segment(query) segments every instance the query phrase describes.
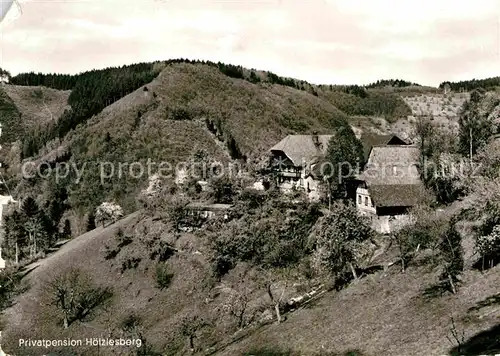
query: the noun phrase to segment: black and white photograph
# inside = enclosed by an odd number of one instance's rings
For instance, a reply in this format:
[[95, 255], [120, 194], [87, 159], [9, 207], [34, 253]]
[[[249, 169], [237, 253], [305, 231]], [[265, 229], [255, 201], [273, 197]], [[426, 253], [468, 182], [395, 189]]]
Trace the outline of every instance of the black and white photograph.
[[500, 1], [397, 0], [0, 0], [0, 356], [500, 356]]

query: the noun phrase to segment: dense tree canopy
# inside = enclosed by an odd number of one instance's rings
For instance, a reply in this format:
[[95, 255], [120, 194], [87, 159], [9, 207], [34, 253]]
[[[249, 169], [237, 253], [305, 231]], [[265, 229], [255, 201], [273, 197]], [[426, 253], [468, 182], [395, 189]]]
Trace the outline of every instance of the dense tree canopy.
[[465, 81], [453, 82], [446, 81], [441, 83], [439, 86], [440, 90], [444, 88], [447, 83], [453, 91], [458, 91], [462, 90], [466, 91], [470, 91], [476, 89], [482, 88], [488, 90], [493, 89], [500, 86], [500, 77], [491, 77], [493, 78], [479, 79], [474, 79]]
[[483, 100], [484, 94], [479, 91], [473, 91], [471, 94], [470, 100], [465, 102], [460, 114], [459, 121], [459, 152], [465, 156], [476, 153], [480, 148], [487, 144], [490, 138], [494, 133], [494, 124], [489, 117], [489, 113], [481, 109], [481, 101]]
[[330, 184], [330, 188], [334, 196], [341, 197], [346, 193], [346, 182], [355, 175], [364, 164], [364, 157], [362, 145], [349, 125], [345, 125], [338, 128], [334, 136], [329, 143], [326, 156], [326, 160], [323, 171], [324, 174]]

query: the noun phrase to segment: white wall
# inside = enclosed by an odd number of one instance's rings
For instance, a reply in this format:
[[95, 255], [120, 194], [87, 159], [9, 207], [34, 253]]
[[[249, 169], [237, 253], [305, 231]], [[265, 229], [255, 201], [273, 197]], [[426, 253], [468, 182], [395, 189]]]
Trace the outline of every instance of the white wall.
[[374, 216], [372, 220], [372, 228], [376, 231], [380, 233], [387, 234], [392, 233], [397, 231], [403, 227], [411, 223], [411, 219], [409, 215], [395, 215], [393, 216]]
[[365, 215], [372, 214], [376, 214], [376, 208], [373, 203], [369, 193], [367, 189], [358, 187], [356, 191], [356, 205], [358, 210], [361, 214]]

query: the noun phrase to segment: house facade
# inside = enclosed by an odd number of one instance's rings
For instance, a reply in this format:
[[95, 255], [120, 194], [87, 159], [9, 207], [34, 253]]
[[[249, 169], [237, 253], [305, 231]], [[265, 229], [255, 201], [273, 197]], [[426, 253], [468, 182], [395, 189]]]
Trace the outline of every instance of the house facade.
[[416, 146], [410, 145], [378, 145], [371, 148], [368, 160], [364, 170], [358, 177], [358, 185], [356, 191], [356, 205], [359, 212], [363, 215], [370, 217], [374, 229], [381, 233], [390, 233], [402, 227], [410, 222], [409, 209], [418, 204], [421, 197], [424, 192], [424, 188], [419, 175], [418, 167], [420, 150]]
[[270, 149], [271, 157], [270, 167], [276, 178], [276, 183], [284, 192], [288, 192], [294, 189], [300, 189], [305, 191], [311, 200], [319, 199], [320, 195], [319, 186], [321, 181], [315, 172], [326, 152], [328, 148], [328, 144], [333, 135], [314, 135], [288, 135], [281, 141]]

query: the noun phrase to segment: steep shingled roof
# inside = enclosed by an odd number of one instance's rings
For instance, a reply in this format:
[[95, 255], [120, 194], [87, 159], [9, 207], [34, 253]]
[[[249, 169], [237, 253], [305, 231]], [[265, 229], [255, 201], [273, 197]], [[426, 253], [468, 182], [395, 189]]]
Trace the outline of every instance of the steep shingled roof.
[[397, 185], [372, 185], [368, 186], [371, 198], [375, 206], [380, 207], [409, 207], [417, 205], [420, 198], [424, 192], [424, 188], [422, 184], [401, 184]]
[[301, 166], [312, 162], [316, 158], [325, 154], [328, 147], [328, 144], [333, 135], [317, 135], [319, 145], [314, 144], [313, 135], [288, 135], [281, 141], [270, 149], [271, 152], [276, 151], [281, 151], [292, 161], [295, 166]]
[[381, 135], [369, 133], [362, 133], [360, 140], [363, 146], [363, 149], [365, 161], [368, 160], [371, 149], [376, 146], [392, 145], [396, 144], [401, 145], [409, 144], [400, 137], [394, 134]]
[[420, 152], [418, 146], [408, 145], [385, 145], [372, 147], [368, 162], [363, 172], [357, 179], [365, 181], [375, 206], [380, 207], [410, 207], [417, 204], [424, 191], [424, 187], [421, 181], [418, 169], [419, 157]]
[[372, 148], [368, 161], [363, 172], [359, 175], [358, 179], [365, 181], [369, 185], [388, 185], [411, 184], [420, 184], [420, 179], [417, 167], [419, 162], [419, 151], [418, 147], [411, 145], [391, 146], [376, 146]]

